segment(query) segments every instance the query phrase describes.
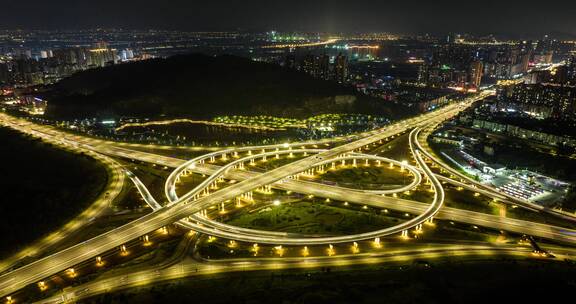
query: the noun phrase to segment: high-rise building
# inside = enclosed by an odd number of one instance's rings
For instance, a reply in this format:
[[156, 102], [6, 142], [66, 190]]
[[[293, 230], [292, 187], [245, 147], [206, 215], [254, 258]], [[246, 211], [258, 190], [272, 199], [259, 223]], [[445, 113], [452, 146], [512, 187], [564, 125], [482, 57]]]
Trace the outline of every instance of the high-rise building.
[[328, 55], [324, 54], [325, 55], [318, 56], [316, 59], [316, 68], [315, 77], [326, 80], [330, 80], [331, 76], [330, 57]]
[[117, 63], [117, 51], [114, 49], [91, 49], [89, 53], [89, 66], [102, 67]]
[[477, 60], [478, 61], [473, 61], [470, 65], [468, 73], [469, 80], [468, 81], [470, 86], [477, 88], [481, 87], [480, 86], [483, 74], [483, 64], [481, 61]]
[[302, 63], [300, 67], [300, 70], [307, 74], [314, 76], [315, 68], [315, 64], [316, 58], [317, 57], [312, 54], [307, 54], [302, 61]]
[[563, 65], [556, 68], [556, 69], [551, 72], [551, 80], [555, 83], [562, 84], [566, 84], [568, 81], [568, 69], [569, 69], [568, 65]]
[[296, 69], [297, 67], [296, 55], [291, 54], [287, 56], [286, 57], [284, 64], [284, 68], [285, 67], [289, 69]]
[[103, 41], [99, 41], [101, 42], [97, 42], [93, 44], [93, 49], [108, 49], [109, 47], [108, 43]]
[[538, 53], [534, 55], [534, 63], [539, 64], [548, 64], [552, 63], [553, 55], [553, 51], [548, 51], [544, 52]]
[[17, 60], [15, 66], [15, 74], [17, 82], [25, 84], [36, 84], [40, 83], [41, 77], [38, 76], [39, 71], [39, 65], [37, 61], [32, 59], [26, 59], [22, 58]]
[[0, 85], [4, 84], [8, 84], [10, 81], [10, 75], [9, 71], [8, 64], [0, 62]]
[[572, 121], [576, 120], [576, 88], [556, 85], [541, 84], [529, 85], [524, 84], [515, 86], [511, 95], [505, 101], [515, 103], [519, 108], [536, 113], [542, 113], [544, 118], [550, 117], [555, 119], [568, 120]]
[[120, 56], [120, 60], [123, 61], [128, 61], [134, 58], [134, 54], [133, 50], [129, 49], [125, 49], [121, 51]]
[[348, 61], [347, 57], [341, 54], [340, 54], [335, 58], [334, 67], [334, 80], [340, 83], [345, 83], [347, 79], [348, 75]]
[[568, 82], [572, 85], [576, 85], [576, 56], [572, 56], [568, 61], [567, 66], [567, 74]]

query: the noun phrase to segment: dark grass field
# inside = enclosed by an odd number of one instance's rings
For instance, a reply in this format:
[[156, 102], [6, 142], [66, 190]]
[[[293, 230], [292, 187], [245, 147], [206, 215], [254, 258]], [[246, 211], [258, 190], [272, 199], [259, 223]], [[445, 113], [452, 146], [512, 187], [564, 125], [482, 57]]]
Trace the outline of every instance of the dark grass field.
[[82, 301], [82, 303], [280, 303], [308, 303], [312, 304], [333, 303], [528, 303], [559, 303], [562, 299], [567, 302], [576, 289], [576, 267], [574, 263], [541, 261], [513, 261], [500, 256], [491, 261], [483, 260], [476, 261], [446, 260], [439, 263], [423, 261], [402, 266], [396, 265], [375, 265], [362, 269], [340, 271], [328, 268], [304, 271], [289, 271], [269, 273], [247, 273], [222, 276], [217, 278], [197, 278], [118, 293], [108, 294]]
[[0, 181], [2, 192], [0, 199], [0, 213], [2, 217], [0, 224], [0, 230], [2, 234], [2, 241], [0, 245], [0, 257], [4, 257], [24, 246], [56, 229], [87, 207], [103, 190], [107, 182], [107, 172], [103, 166], [88, 156], [73, 153], [53, 147], [36, 139], [30, 138], [8, 129], [0, 128], [0, 156], [2, 160], [0, 164]]

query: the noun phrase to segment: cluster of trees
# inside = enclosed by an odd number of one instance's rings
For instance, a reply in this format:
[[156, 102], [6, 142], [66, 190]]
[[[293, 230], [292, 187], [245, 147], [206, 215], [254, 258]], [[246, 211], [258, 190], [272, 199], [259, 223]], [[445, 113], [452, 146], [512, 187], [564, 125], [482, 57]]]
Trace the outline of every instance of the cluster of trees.
[[308, 75], [271, 64], [256, 62], [243, 58], [232, 56], [210, 56], [198, 54], [190, 54], [114, 66], [80, 72], [56, 84], [45, 96], [49, 101], [47, 114], [55, 118], [81, 118], [99, 116], [105, 117], [118, 116], [152, 117], [165, 116], [178, 117], [209, 118], [219, 115], [271, 115], [289, 117], [308, 117], [315, 114], [357, 112], [371, 114], [402, 114], [402, 109], [393, 109], [378, 100], [365, 96], [357, 95], [353, 88], [343, 86], [337, 83], [315, 79]]

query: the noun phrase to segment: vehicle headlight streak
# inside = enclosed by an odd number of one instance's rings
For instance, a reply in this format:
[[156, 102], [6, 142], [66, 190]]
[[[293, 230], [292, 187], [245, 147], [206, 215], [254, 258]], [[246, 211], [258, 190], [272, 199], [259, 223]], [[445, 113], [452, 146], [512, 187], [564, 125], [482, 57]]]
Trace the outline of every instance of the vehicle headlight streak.
[[[281, 232], [264, 231], [232, 226], [211, 220], [203, 216], [196, 214], [177, 222], [183, 226], [201, 232], [223, 238], [247, 242], [270, 244], [295, 245], [315, 245], [359, 241], [404, 232], [425, 222], [430, 219], [440, 210], [444, 200], [444, 192], [441, 184], [427, 166], [419, 152], [415, 138], [420, 133], [417, 127], [410, 134], [410, 148], [420, 168], [431, 182], [434, 193], [433, 201], [429, 208], [422, 214], [408, 221], [398, 225], [370, 232], [351, 235], [328, 237], [303, 237]], [[187, 204], [194, 203], [194, 197], [209, 188], [211, 184], [223, 177], [230, 170], [250, 160], [290, 153], [319, 153], [325, 151], [321, 149], [299, 149], [293, 150], [290, 145], [287, 150], [265, 152], [268, 149], [278, 149], [278, 146], [252, 147], [241, 148], [241, 151], [234, 149], [211, 153], [194, 159], [184, 164], [171, 173], [165, 185], [165, 192], [170, 206], [178, 202]], [[236, 160], [222, 167], [196, 187], [180, 198], [176, 194], [175, 185], [180, 176], [188, 170], [210, 159], [222, 158], [240, 152], [258, 150], [263, 149], [264, 153], [253, 154]], [[421, 183], [421, 175], [418, 169], [398, 161], [376, 156], [353, 153], [347, 153], [337, 157], [325, 160], [302, 170], [304, 171], [324, 165], [347, 160], [372, 160], [395, 164], [407, 169], [414, 177], [414, 181], [409, 185], [396, 189], [380, 191], [363, 191], [372, 192], [376, 195], [384, 193], [399, 193], [412, 189]], [[153, 209], [163, 208], [145, 192], [141, 191]], [[286, 144], [281, 146], [286, 150]], [[277, 182], [282, 183], [284, 179]]]

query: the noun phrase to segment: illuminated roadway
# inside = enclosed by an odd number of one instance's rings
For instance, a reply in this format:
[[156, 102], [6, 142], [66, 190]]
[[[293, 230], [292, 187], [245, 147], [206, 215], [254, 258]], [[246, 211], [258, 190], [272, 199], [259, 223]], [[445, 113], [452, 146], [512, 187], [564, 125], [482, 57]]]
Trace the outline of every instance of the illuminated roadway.
[[[575, 221], [576, 217], [572, 214], [548, 208], [531, 202], [527, 200], [512, 196], [499, 191], [495, 188], [481, 183], [458, 171], [448, 165], [428, 151], [429, 149], [423, 148], [422, 152], [427, 158], [431, 160], [443, 169], [463, 180], [465, 180], [468, 184], [473, 185], [480, 189], [488, 191], [490, 193], [496, 193], [506, 198], [508, 202], [521, 207], [535, 211], [548, 213], [548, 214], [570, 221]], [[428, 126], [430, 131], [438, 124], [432, 124]], [[430, 132], [426, 132], [427, 136]]]
[[[442, 198], [437, 199], [439, 194], [443, 195], [442, 187], [437, 178], [426, 165], [420, 155], [423, 150], [420, 146], [415, 151], [416, 161], [427, 178], [431, 180], [435, 191], [435, 198], [433, 204], [428, 204], [405, 201], [399, 206], [391, 206], [403, 201], [363, 192], [314, 183], [285, 179], [308, 169], [333, 160], [338, 161], [338, 157], [377, 141], [413, 128], [423, 127], [434, 122], [440, 122], [458, 113], [464, 107], [460, 105], [451, 105], [438, 111], [392, 125], [376, 132], [369, 132], [366, 137], [342, 145], [262, 174], [251, 172], [242, 172], [243, 178], [232, 177], [242, 182], [225, 187], [226, 191], [217, 191], [205, 197], [200, 197], [192, 201], [194, 194], [189, 193], [166, 207], [159, 208], [152, 213], [119, 228], [17, 269], [0, 277], [0, 295], [7, 295], [29, 284], [34, 283], [52, 274], [108, 251], [149, 232], [183, 219], [211, 206], [234, 198], [265, 185], [272, 185], [276, 188], [283, 189], [346, 201], [355, 202], [382, 208], [402, 209], [413, 214], [420, 214], [397, 232], [414, 226], [433, 216], [437, 218], [446, 219], [517, 232], [523, 230], [532, 235], [540, 234], [547, 238], [574, 242], [574, 236], [569, 230], [555, 231], [557, 227], [497, 217], [458, 209], [444, 208], [437, 213], [442, 203]], [[81, 140], [76, 141], [62, 138], [63, 144], [85, 148], [107, 154], [114, 150], [117, 157], [119, 153], [129, 158], [142, 159], [142, 154], [154, 159], [153, 163], [159, 162], [172, 167], [182, 166], [182, 161], [167, 157], [137, 152], [126, 149], [99, 144], [93, 145]], [[336, 240], [316, 238], [318, 244], [362, 239], [364, 236]], [[291, 238], [285, 242], [297, 244], [310, 244], [310, 237], [301, 243], [298, 238]], [[52, 135], [28, 128], [29, 132], [41, 138]], [[366, 238], [386, 234], [369, 234]], [[241, 174], [231, 170], [225, 174]], [[194, 170], [204, 167], [207, 171], [207, 166], [196, 166]], [[147, 201], [153, 199], [148, 192]], [[27, 127], [20, 123], [16, 128]], [[185, 169], [192, 169], [185, 163]]]
[[[169, 267], [151, 267], [138, 270], [128, 269], [110, 276], [99, 278], [94, 281], [68, 288], [62, 292], [49, 298], [41, 300], [35, 303], [42, 304], [60, 303], [77, 301], [101, 294], [115, 292], [159, 282], [192, 277], [234, 272], [266, 270], [297, 269], [390, 263], [400, 263], [418, 260], [432, 260], [443, 257], [463, 257], [483, 259], [496, 256], [514, 256], [523, 257], [530, 256], [532, 250], [526, 246], [508, 245], [451, 244], [411, 244], [410, 248], [389, 249], [383, 252], [368, 253], [346, 254], [330, 257], [317, 257], [299, 258], [295, 257], [273, 258], [265, 258], [257, 257], [251, 258], [216, 260], [197, 261], [188, 259]], [[574, 256], [576, 251], [572, 249], [554, 248], [554, 253], [558, 255]]]
[[196, 213], [211, 206], [234, 198], [265, 185], [269, 185], [285, 178], [302, 172], [304, 168], [310, 168], [325, 160], [336, 158], [340, 155], [363, 147], [374, 142], [426, 123], [432, 119], [446, 119], [458, 113], [463, 107], [459, 104], [453, 104], [434, 112], [425, 114], [418, 117], [393, 124], [377, 132], [371, 132], [371, 135], [286, 165], [257, 176], [227, 187], [225, 191], [217, 191], [206, 197], [199, 198], [192, 204], [183, 204], [191, 199], [186, 195], [179, 199], [181, 203], [176, 203], [153, 212], [134, 221], [86, 241], [39, 260], [0, 276], [0, 296], [8, 295], [28, 285], [36, 282], [50, 275], [66, 269], [71, 266], [92, 258], [102, 253], [116, 248], [147, 233], [178, 221], [183, 218]]
[[[238, 227], [234, 227], [208, 220], [200, 216], [196, 216], [194, 219], [202, 224], [202, 226], [191, 224], [186, 225], [194, 230], [217, 236], [248, 242], [288, 245], [314, 245], [336, 243], [349, 242], [379, 237], [402, 232], [420, 224], [434, 216], [440, 209], [443, 203], [444, 196], [442, 186], [429, 169], [423, 167], [427, 175], [433, 182], [432, 186], [436, 193], [433, 200], [432, 204], [419, 215], [412, 219], [396, 226], [361, 234], [332, 237], [316, 238], [308, 237], [291, 237], [283, 233], [253, 230]], [[178, 174], [178, 169], [169, 178], [167, 184], [172, 186], [167, 187], [166, 193], [168, 194], [171, 203], [178, 202], [178, 198], [175, 194], [174, 188], [175, 178]], [[238, 162], [243, 162], [247, 159], [243, 158], [231, 163], [224, 167], [218, 169], [217, 173], [212, 174], [210, 179], [206, 180], [195, 189], [203, 189], [215, 179], [219, 177], [218, 172], [224, 172], [228, 167], [233, 165]], [[390, 161], [386, 159], [374, 156], [349, 156], [345, 157], [340, 157], [335, 161], [339, 162], [351, 159], [364, 158], [368, 159]], [[416, 169], [406, 165], [406, 168], [416, 175], [415, 182], [410, 185], [410, 188], [419, 183], [420, 179], [418, 171]], [[190, 168], [190, 163], [194, 164], [198, 161], [196, 159], [181, 166], [180, 168]], [[417, 161], [422, 166], [424, 162], [415, 151]], [[315, 166], [321, 166], [334, 160], [328, 160], [315, 164]], [[248, 158], [261, 157], [266, 154], [255, 155]], [[194, 190], [186, 194], [189, 195], [199, 192]], [[301, 189], [303, 193], [308, 193], [308, 189]], [[210, 230], [205, 226], [211, 226], [215, 228]], [[279, 152], [271, 152], [270, 157], [274, 154]], [[405, 187], [396, 190], [404, 191]], [[158, 205], [151, 202], [151, 206]], [[417, 134], [416, 129], [411, 135], [413, 134]], [[373, 191], [364, 191], [373, 194]], [[397, 166], [403, 164], [396, 162]]]

